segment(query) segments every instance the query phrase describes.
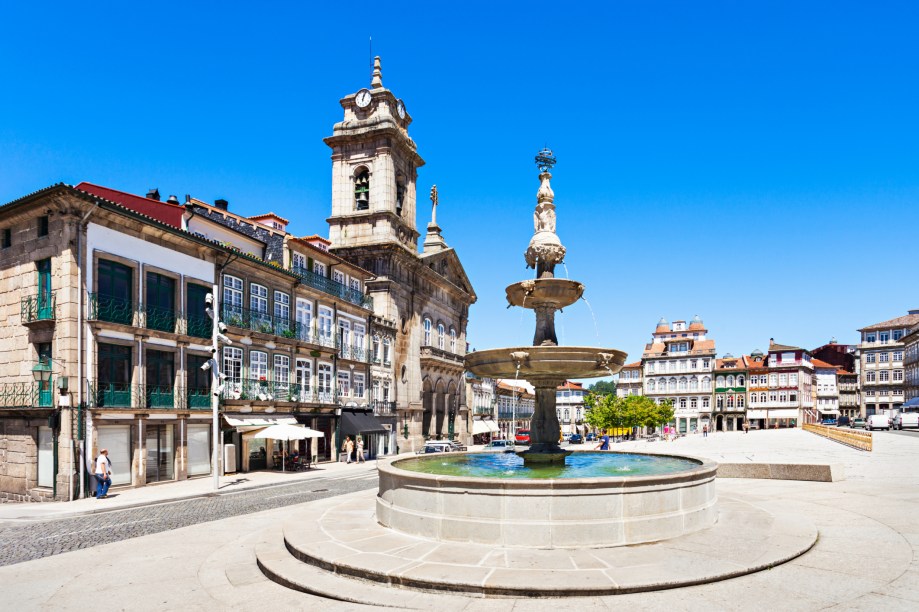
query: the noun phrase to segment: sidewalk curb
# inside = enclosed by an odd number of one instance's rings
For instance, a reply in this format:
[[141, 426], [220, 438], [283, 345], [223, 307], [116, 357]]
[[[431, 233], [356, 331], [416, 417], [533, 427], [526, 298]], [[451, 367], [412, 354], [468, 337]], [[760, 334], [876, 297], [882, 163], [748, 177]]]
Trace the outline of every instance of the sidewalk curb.
[[[0, 526], [7, 523], [41, 522], [50, 520], [67, 519], [126, 510], [167, 504], [207, 497], [217, 497], [273, 488], [288, 486], [301, 483], [306, 479], [293, 482], [282, 482], [254, 485], [240, 489], [224, 491], [197, 493], [149, 501], [132, 503], [110, 508], [103, 507], [38, 517], [16, 517], [4, 519], [0, 518]], [[374, 464], [374, 471], [376, 471], [376, 464]], [[51, 502], [55, 503], [66, 503], [64, 502]]]

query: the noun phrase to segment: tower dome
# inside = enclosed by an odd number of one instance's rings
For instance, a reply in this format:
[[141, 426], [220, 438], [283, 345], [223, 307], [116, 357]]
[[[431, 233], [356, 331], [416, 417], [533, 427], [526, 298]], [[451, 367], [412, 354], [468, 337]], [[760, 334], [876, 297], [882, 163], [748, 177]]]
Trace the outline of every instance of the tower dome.
[[669, 323], [663, 316], [657, 324], [655, 332], [665, 332], [670, 331]]
[[751, 353], [751, 357], [756, 358], [754, 359], [759, 359], [763, 358], [764, 354], [761, 350], [757, 349], [754, 349]]
[[704, 330], [704, 325], [699, 315], [695, 315], [691, 321], [689, 326], [689, 330]]

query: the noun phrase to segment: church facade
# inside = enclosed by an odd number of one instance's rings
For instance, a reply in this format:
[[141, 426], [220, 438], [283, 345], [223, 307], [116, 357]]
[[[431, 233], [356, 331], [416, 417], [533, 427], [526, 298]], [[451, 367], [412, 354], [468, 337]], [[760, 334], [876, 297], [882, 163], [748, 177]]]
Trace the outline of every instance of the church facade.
[[371, 85], [341, 99], [344, 116], [324, 142], [332, 149], [332, 213], [328, 220], [331, 252], [375, 275], [366, 285], [366, 292], [372, 297], [375, 316], [396, 322], [393, 372], [400, 451], [422, 448], [425, 439], [454, 437], [466, 442], [471, 441], [472, 417], [467, 407], [463, 374], [469, 308], [477, 298], [456, 252], [445, 241], [435, 218], [438, 201], [436, 186], [431, 189], [432, 214], [419, 253], [417, 224], [417, 174], [424, 162], [407, 130], [412, 120], [403, 102], [383, 86], [379, 57], [375, 59]]

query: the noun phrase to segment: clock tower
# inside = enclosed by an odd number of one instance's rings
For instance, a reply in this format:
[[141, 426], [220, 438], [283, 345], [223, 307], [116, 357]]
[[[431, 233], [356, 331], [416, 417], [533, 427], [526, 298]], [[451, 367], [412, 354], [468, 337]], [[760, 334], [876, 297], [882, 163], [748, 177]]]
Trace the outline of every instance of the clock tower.
[[417, 169], [425, 164], [407, 130], [412, 120], [406, 111], [404, 103], [382, 84], [380, 57], [375, 57], [370, 87], [344, 97], [340, 102], [344, 110], [344, 119], [333, 127], [333, 135], [323, 140], [333, 150], [332, 214], [328, 221], [330, 225], [330, 240], [337, 249], [385, 243], [397, 245], [416, 253], [419, 234], [416, 228], [416, 187]]

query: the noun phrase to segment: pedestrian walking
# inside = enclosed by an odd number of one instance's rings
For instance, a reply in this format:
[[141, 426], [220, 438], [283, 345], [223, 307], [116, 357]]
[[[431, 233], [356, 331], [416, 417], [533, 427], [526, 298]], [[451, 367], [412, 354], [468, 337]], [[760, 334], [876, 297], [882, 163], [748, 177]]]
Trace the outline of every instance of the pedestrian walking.
[[603, 450], [607, 451], [610, 450], [609, 445], [609, 437], [605, 429], [601, 431], [602, 435], [601, 434], [600, 442], [594, 450]]
[[703, 432], [703, 436], [704, 438], [707, 437], [708, 433], [708, 424], [703, 424], [703, 429], [702, 427]]
[[108, 450], [103, 448], [100, 453], [95, 462], [95, 476], [97, 480], [97, 484], [96, 495], [97, 499], [106, 498], [108, 490], [111, 484], [111, 463], [108, 457]]
[[749, 423], [746, 421], [744, 421], [743, 426], [743, 430], [746, 435], [749, 431]]
[[342, 444], [341, 451], [339, 458], [339, 461], [345, 461], [350, 464], [350, 454], [348, 448], [350, 441], [350, 437], [346, 435], [346, 437]]
[[351, 464], [351, 459], [352, 454], [354, 451], [354, 443], [349, 436], [348, 438], [347, 436], [345, 446], [346, 444], [346, 453], [347, 459], [346, 463]]
[[364, 452], [364, 442], [362, 437], [359, 433], [356, 438], [356, 447], [357, 451], [356, 462], [359, 463], [365, 463]]

